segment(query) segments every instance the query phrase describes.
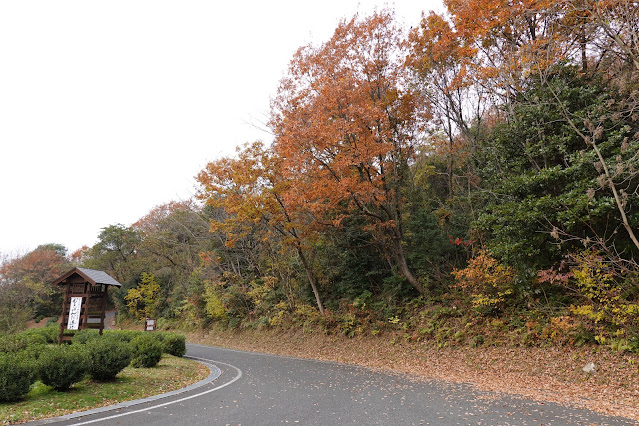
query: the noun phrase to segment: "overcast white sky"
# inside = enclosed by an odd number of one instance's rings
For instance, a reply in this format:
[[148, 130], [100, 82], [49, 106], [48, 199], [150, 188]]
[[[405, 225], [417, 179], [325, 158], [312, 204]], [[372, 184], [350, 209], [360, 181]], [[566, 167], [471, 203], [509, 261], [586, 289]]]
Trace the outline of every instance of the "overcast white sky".
[[351, 18], [355, 12], [365, 15], [385, 5], [395, 9], [399, 20], [409, 26], [418, 24], [421, 12], [441, 8], [440, 0], [399, 0], [392, 2], [369, 0], [326, 0], [311, 2], [290, 0], [248, 1], [86, 1], [24, 1], [0, 1], [0, 184], [2, 188], [0, 207], [0, 253], [19, 254], [46, 243], [63, 243], [71, 252], [85, 244], [93, 246], [102, 227], [118, 223], [129, 225], [160, 203], [191, 197], [195, 189], [194, 177], [208, 161], [233, 153], [236, 145], [259, 139], [270, 142], [270, 136], [251, 125], [265, 120], [269, 103], [295, 49], [310, 42], [318, 43], [328, 39], [341, 18]]

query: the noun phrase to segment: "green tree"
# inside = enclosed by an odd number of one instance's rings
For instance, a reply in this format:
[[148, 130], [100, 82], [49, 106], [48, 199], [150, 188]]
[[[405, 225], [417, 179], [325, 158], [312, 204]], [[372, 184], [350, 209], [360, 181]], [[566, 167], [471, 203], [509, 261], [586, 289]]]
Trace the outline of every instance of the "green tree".
[[156, 318], [159, 299], [160, 287], [154, 275], [146, 273], [141, 273], [140, 282], [137, 287], [129, 289], [124, 298], [127, 303], [127, 307], [132, 315], [139, 319], [150, 318]]
[[86, 266], [105, 271], [113, 275], [115, 279], [122, 283], [129, 281], [138, 275], [136, 260], [138, 246], [140, 242], [140, 235], [135, 229], [119, 224], [104, 227], [98, 237], [98, 241], [91, 249], [88, 258], [85, 263]]
[[[560, 260], [561, 255], [588, 241], [614, 244], [618, 253], [623, 253], [630, 258], [637, 250], [628, 236], [624, 234], [615, 198], [608, 188], [607, 178], [602, 176], [603, 165], [597, 153], [588, 146], [573, 127], [578, 121], [581, 132], [587, 133], [589, 120], [600, 124], [597, 145], [605, 163], [622, 166], [615, 169], [614, 185], [620, 185], [626, 196], [624, 208], [629, 210], [636, 201], [631, 196], [636, 190], [639, 179], [623, 166], [636, 159], [636, 151], [623, 146], [638, 129], [636, 123], [610, 113], [608, 107], [615, 102], [615, 94], [600, 78], [585, 76], [572, 67], [561, 67], [543, 80], [532, 77], [526, 95], [519, 96], [512, 105], [513, 119], [495, 127], [476, 156], [477, 166], [482, 178], [481, 188], [486, 197], [485, 209], [475, 225], [490, 238], [488, 246], [495, 255], [518, 267], [546, 268]], [[632, 227], [639, 225], [639, 218], [635, 213], [628, 216]], [[572, 117], [572, 122], [566, 119], [566, 113]]]
[[154, 208], [131, 226], [141, 237], [137, 249], [138, 261], [146, 272], [155, 276], [161, 289], [160, 300], [157, 315], [167, 317], [177, 317], [181, 315], [180, 311], [187, 301], [193, 307], [198, 305], [198, 289], [192, 287], [191, 275], [202, 265], [200, 254], [212, 248], [212, 237], [209, 231], [209, 209], [203, 209], [192, 201], [182, 201], [163, 204]]

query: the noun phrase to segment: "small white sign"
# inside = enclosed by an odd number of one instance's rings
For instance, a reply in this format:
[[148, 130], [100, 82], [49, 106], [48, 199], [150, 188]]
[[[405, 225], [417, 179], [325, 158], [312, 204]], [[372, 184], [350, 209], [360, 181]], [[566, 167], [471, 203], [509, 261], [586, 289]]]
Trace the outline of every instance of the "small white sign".
[[145, 331], [154, 331], [155, 329], [155, 319], [151, 319], [147, 318], [145, 321]]
[[68, 330], [78, 330], [82, 303], [82, 297], [72, 297], [71, 300], [69, 315], [67, 327]]

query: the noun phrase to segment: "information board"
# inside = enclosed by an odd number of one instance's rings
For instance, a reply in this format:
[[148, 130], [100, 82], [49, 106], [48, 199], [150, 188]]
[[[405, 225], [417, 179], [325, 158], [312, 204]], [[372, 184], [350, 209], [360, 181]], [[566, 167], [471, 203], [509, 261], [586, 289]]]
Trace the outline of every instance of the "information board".
[[145, 322], [145, 331], [154, 331], [156, 328], [156, 320], [154, 319], [147, 318]]
[[68, 330], [78, 330], [81, 310], [82, 302], [83, 297], [72, 297], [70, 305], [69, 317], [67, 327]]

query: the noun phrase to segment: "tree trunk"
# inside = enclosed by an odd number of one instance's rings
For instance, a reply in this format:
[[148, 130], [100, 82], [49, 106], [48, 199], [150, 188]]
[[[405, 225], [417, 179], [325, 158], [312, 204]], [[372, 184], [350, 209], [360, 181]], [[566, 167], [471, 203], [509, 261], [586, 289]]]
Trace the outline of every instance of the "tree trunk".
[[412, 286], [416, 290], [421, 294], [424, 294], [424, 290], [421, 285], [408, 266], [403, 250], [402, 244], [400, 238], [394, 238], [395, 254], [397, 265], [399, 269], [400, 275], [407, 279], [407, 280]]
[[321, 314], [324, 315], [324, 310], [319, 293], [317, 287], [314, 276], [306, 259], [299, 245], [296, 249], [308, 278], [310, 284], [316, 300], [317, 305]]
[[620, 197], [608, 168], [608, 166], [594, 138], [591, 138], [586, 135], [578, 128], [561, 102], [557, 94], [553, 91], [551, 86], [547, 85], [562, 111], [564, 117], [572, 128], [583, 140], [586, 144], [591, 146], [595, 152], [599, 161], [602, 165], [606, 182], [612, 193], [617, 207], [621, 217], [621, 221], [629, 236], [634, 245], [639, 249], [639, 240], [635, 234], [628, 220], [623, 203]]
[[635, 246], [639, 249], [639, 242], [629, 222], [625, 211], [624, 204], [620, 198], [619, 195], [609, 171], [608, 167], [597, 145], [593, 139], [590, 143], [598, 157], [599, 160], [603, 167], [604, 173], [609, 187], [612, 193], [619, 212], [620, 212], [622, 224]]
[[448, 196], [452, 198], [453, 192], [453, 152], [454, 142], [452, 125], [451, 120], [448, 102], [446, 105], [446, 114], [448, 125], [446, 130], [448, 138], [448, 171], [447, 169], [448, 175], [447, 177], [448, 181]]
[[585, 73], [588, 69], [587, 58], [586, 33], [585, 27], [581, 27], [580, 43], [581, 55], [582, 69]]

